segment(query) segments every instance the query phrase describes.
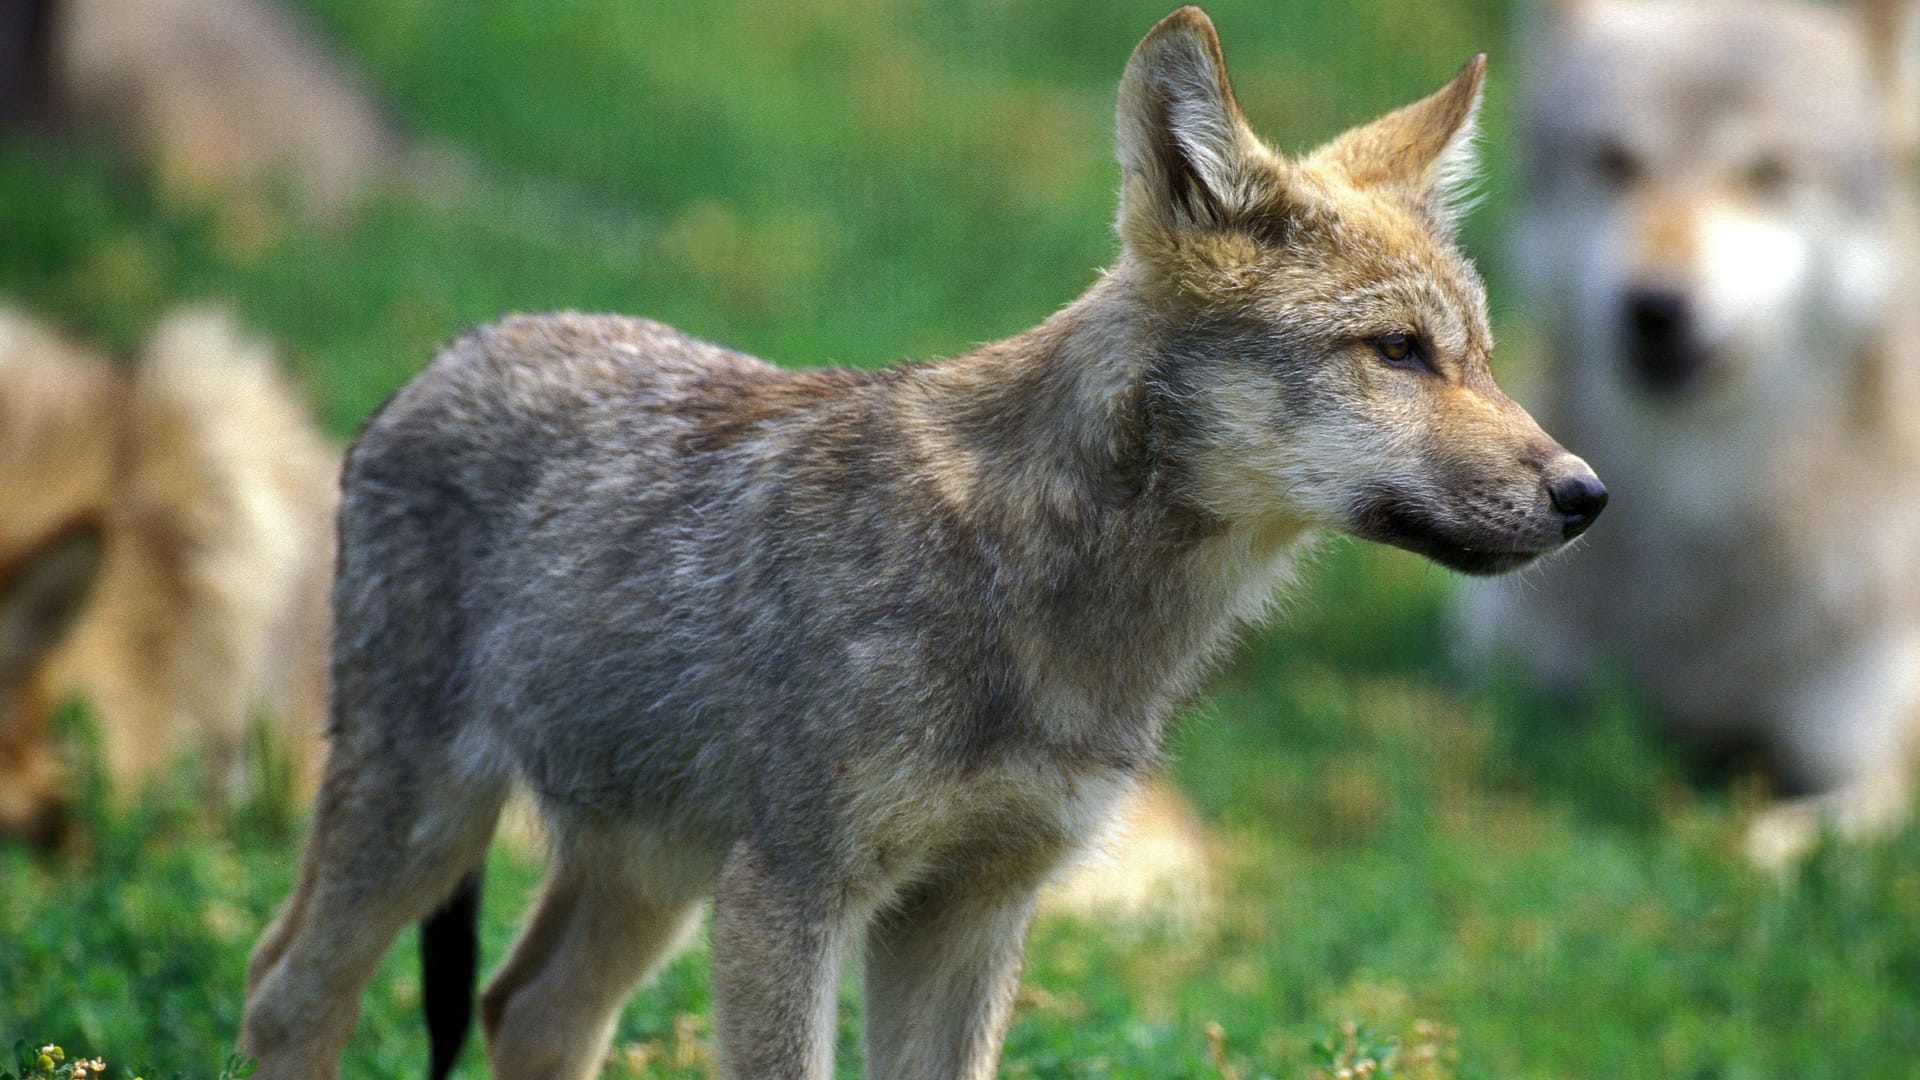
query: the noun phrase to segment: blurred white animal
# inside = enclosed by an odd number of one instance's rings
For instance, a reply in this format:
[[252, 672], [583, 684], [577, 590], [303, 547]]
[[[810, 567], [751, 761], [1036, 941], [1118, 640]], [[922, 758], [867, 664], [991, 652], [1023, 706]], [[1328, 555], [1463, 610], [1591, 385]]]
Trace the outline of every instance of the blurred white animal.
[[1823, 822], [1849, 834], [1883, 829], [1905, 818], [1920, 688], [1920, 274], [1916, 273], [1915, 149], [1920, 117], [1920, 23], [1912, 3], [1677, 2], [1673, 0], [1564, 0], [1537, 14], [1524, 112], [1529, 186], [1518, 253], [1551, 352], [1537, 415], [1605, 475], [1618, 496], [1608, 522], [1577, 552], [1521, 582], [1488, 582], [1467, 595], [1462, 623], [1472, 650], [1515, 649], [1550, 682], [1577, 683], [1597, 661], [1621, 664], [1644, 685], [1676, 731], [1710, 751], [1757, 751], [1787, 801], [1764, 814], [1748, 838], [1753, 857], [1776, 865], [1807, 846]]

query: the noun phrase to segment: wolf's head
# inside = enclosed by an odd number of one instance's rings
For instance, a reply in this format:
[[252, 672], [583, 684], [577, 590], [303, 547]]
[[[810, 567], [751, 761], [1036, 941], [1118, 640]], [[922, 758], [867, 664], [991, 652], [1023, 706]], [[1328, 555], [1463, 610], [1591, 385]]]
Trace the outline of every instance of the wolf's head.
[[1466, 572], [1489, 573], [1515, 568], [1585, 530], [1605, 503], [1605, 490], [1589, 468], [1554, 442], [1495, 385], [1488, 366], [1491, 343], [1483, 285], [1455, 244], [1455, 225], [1474, 163], [1472, 136], [1485, 58], [1475, 58], [1441, 90], [1297, 159], [1284, 158], [1255, 137], [1236, 104], [1213, 27], [1197, 8], [1183, 8], [1150, 31], [1131, 59], [1120, 88], [1118, 143], [1124, 181], [1118, 222], [1127, 266], [1171, 327], [1151, 395], [1174, 462], [1191, 496], [1211, 513], [1245, 525], [1289, 517], [1401, 546]]
[[1537, 299], [1554, 324], [1577, 408], [1622, 411], [1597, 423], [1619, 426], [1629, 417], [1700, 424], [1697, 405], [1745, 401], [1727, 415], [1765, 415], [1764, 401], [1805, 405], [1808, 390], [1845, 385], [1841, 362], [1858, 354], [1887, 309], [1899, 236], [1893, 211], [1908, 173], [1920, 96], [1914, 80], [1920, 28], [1911, 0], [1882, 0], [1835, 6], [1756, 0], [1681, 3], [1674, 0], [1560, 0], [1537, 14], [1526, 122], [1530, 198], [1519, 251]]

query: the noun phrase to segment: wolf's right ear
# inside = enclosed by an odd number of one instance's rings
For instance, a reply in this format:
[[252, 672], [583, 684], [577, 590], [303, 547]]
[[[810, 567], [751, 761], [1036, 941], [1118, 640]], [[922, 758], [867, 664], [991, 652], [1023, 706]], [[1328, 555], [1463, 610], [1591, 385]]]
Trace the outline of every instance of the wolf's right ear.
[[1119, 228], [1123, 240], [1137, 249], [1189, 231], [1218, 228], [1232, 219], [1248, 202], [1248, 160], [1260, 147], [1234, 99], [1217, 35], [1205, 12], [1188, 5], [1167, 16], [1146, 35], [1132, 54], [1120, 83], [1117, 114], [1117, 151], [1122, 173]]
[[104, 531], [89, 517], [65, 526], [26, 557], [0, 585], [0, 673], [12, 675], [26, 669], [62, 640], [84, 610], [105, 559]]

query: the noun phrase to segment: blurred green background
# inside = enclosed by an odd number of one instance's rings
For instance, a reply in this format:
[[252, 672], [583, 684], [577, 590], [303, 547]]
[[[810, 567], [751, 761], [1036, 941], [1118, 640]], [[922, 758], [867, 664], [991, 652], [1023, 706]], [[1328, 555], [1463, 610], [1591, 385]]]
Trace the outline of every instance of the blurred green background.
[[[179, 301], [221, 299], [277, 342], [334, 435], [342, 437], [461, 327], [511, 311], [571, 308], [645, 314], [781, 363], [863, 365], [948, 353], [1027, 327], [1078, 293], [1113, 256], [1112, 91], [1132, 44], [1168, 7], [1160, 2], [965, 3], [928, 0], [675, 4], [611, 0], [306, 0], [299, 6], [366, 74], [413, 136], [461, 159], [459, 183], [380, 195], [344, 226], [256, 228], [218, 207], [170, 200], [100, 146], [0, 140], [0, 295], [126, 349]], [[1913, 1077], [1920, 1039], [1920, 834], [1865, 848], [1824, 847], [1783, 880], [1750, 871], [1737, 850], [1755, 792], [1695, 785], [1624, 686], [1577, 702], [1549, 701], [1501, 672], [1477, 689], [1446, 674], [1446, 574], [1406, 555], [1336, 543], [1278, 629], [1249, 643], [1180, 729], [1175, 774], [1224, 840], [1231, 895], [1202, 927], [1124, 929], [1053, 920], [1038, 927], [1003, 1074], [1039, 1077], [1300, 1077], [1334, 1068], [1314, 1044], [1358, 1023], [1375, 1043], [1406, 1043], [1392, 1074], [1410, 1077]], [[60, 1040], [72, 1050], [211, 1076], [236, 1031], [245, 950], [289, 885], [298, 825], [261, 810], [214, 821], [187, 796], [115, 813], [93, 792], [90, 854], [63, 866], [0, 849], [0, 1039]], [[1490, 52], [1488, 195], [1465, 240], [1488, 274], [1507, 376], [1523, 373], [1527, 329], [1504, 267], [1513, 42], [1505, 3], [1270, 0], [1211, 3], [1243, 108], [1282, 151], [1298, 150], [1437, 87], [1474, 51]], [[610, 1076], [704, 1076], [705, 958], [697, 949], [636, 998], [623, 1019]], [[345, 1076], [418, 1076], [425, 1066], [410, 942], [373, 988]], [[486, 952], [499, 959], [539, 870], [501, 854], [489, 885]], [[850, 998], [840, 1072], [858, 1075], [857, 1014]]]

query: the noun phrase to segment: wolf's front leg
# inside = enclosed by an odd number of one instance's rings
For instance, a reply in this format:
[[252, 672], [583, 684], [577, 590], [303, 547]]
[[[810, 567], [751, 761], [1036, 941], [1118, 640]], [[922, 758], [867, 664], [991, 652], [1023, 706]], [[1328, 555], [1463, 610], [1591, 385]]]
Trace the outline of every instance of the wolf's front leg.
[[833, 1074], [837, 998], [842, 959], [851, 921], [840, 889], [773, 858], [752, 839], [740, 841], [725, 859], [715, 891], [712, 922], [713, 994], [721, 1076], [728, 1080], [830, 1080]]
[[866, 953], [866, 1040], [869, 1077], [891, 1080], [989, 1080], [996, 1075], [997, 1062], [1011, 1016], [1021, 965], [1025, 934], [1037, 893], [1037, 884], [990, 891], [967, 891], [963, 880], [940, 891], [928, 891], [877, 921], [869, 932]]

